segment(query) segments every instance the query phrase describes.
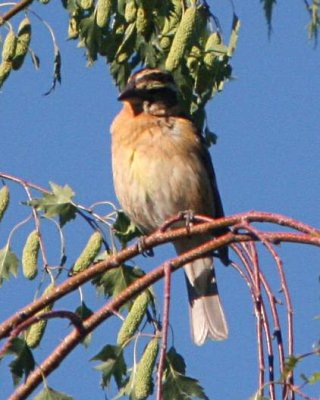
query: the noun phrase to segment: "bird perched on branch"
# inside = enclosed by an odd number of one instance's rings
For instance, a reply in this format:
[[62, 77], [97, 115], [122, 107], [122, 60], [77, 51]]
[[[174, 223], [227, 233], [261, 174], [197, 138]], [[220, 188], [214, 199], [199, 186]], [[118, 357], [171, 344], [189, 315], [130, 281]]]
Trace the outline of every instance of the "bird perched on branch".
[[[115, 191], [123, 210], [145, 235], [159, 228], [166, 220], [182, 211], [189, 210], [198, 214], [204, 214], [217, 218], [224, 215], [213, 167], [208, 150], [201, 136], [190, 118], [184, 116], [179, 105], [178, 90], [171, 74], [159, 69], [146, 68], [133, 74], [118, 99], [123, 102], [123, 108], [115, 118], [111, 126], [112, 142], [112, 162]], [[219, 297], [213, 265], [213, 257], [206, 256], [184, 265], [189, 299], [191, 319], [191, 336], [196, 345], [202, 345], [208, 337], [213, 340], [224, 340], [228, 335], [228, 329]], [[180, 254], [196, 247], [210, 239], [210, 235], [186, 238], [174, 242], [175, 250]], [[220, 257], [227, 258], [226, 248], [220, 251]]]

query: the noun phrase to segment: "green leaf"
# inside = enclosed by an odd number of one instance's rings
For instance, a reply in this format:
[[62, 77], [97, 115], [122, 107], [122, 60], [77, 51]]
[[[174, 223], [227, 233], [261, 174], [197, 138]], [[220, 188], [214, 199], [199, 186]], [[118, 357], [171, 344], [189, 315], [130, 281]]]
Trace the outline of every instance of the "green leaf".
[[116, 57], [120, 55], [121, 54], [126, 54], [127, 59], [130, 57], [134, 49], [136, 34], [135, 23], [131, 23], [126, 29], [124, 35], [123, 40], [121, 44], [118, 48], [117, 50]]
[[102, 372], [102, 386], [104, 387], [108, 386], [112, 377], [114, 378], [118, 388], [122, 386], [126, 375], [127, 369], [125, 361], [123, 355], [123, 350], [121, 346], [106, 345], [100, 352], [91, 359], [91, 361], [96, 360], [104, 361], [94, 368]]
[[[93, 280], [93, 283], [97, 285], [98, 287], [103, 289], [104, 293], [108, 296], [115, 296], [122, 292], [126, 288], [132, 283], [139, 278], [145, 274], [140, 268], [136, 267], [132, 267], [125, 265], [121, 265], [120, 267], [112, 269], [107, 271], [101, 276]], [[129, 306], [132, 302], [128, 302], [125, 306]]]
[[98, 53], [101, 45], [101, 29], [96, 25], [95, 14], [93, 13], [89, 16], [81, 19], [79, 23], [79, 30], [80, 42], [82, 41], [86, 47], [86, 54], [88, 61], [89, 65], [93, 63], [97, 58]]
[[45, 387], [44, 389], [35, 396], [33, 400], [73, 400], [73, 397], [67, 395], [67, 394], [60, 392], [57, 391], [52, 388], [48, 387]]
[[186, 369], [186, 365], [184, 359], [181, 355], [177, 353], [174, 347], [171, 347], [169, 351], [166, 356], [167, 358], [167, 362], [171, 365], [174, 370], [182, 374], [185, 374]]
[[84, 303], [86, 302], [82, 302], [80, 306], [75, 310], [75, 313], [83, 320], [87, 319], [89, 317], [93, 314], [93, 311], [87, 307], [88, 306]]
[[308, 378], [305, 374], [301, 374], [301, 378], [307, 383], [310, 384], [314, 384], [320, 381], [320, 372], [315, 372], [309, 377]]
[[250, 396], [250, 400], [270, 400], [270, 398], [269, 397], [261, 396], [257, 394], [254, 394], [251, 398]]
[[19, 261], [15, 254], [11, 252], [9, 244], [7, 244], [4, 248], [0, 249], [0, 286], [1, 286], [4, 280], [8, 280], [10, 275], [11, 274], [16, 277], [17, 273], [18, 265]]
[[282, 381], [285, 381], [288, 377], [290, 373], [294, 370], [297, 364], [301, 359], [301, 357], [300, 356], [292, 355], [288, 357], [287, 358], [285, 362], [284, 369], [281, 377]]
[[77, 0], [62, 0], [63, 7], [67, 9], [71, 15], [75, 14], [79, 9], [79, 5]]
[[230, 57], [232, 56], [236, 48], [239, 34], [240, 25], [240, 21], [236, 14], [234, 14], [233, 17], [232, 30], [231, 35], [229, 40], [228, 49], [227, 55]]
[[120, 90], [121, 91], [125, 86], [128, 79], [130, 75], [131, 71], [127, 63], [125, 63], [119, 64], [116, 59], [111, 63], [110, 68], [110, 72], [116, 84]]
[[271, 21], [272, 23], [272, 16], [273, 8], [276, 3], [276, 0], [261, 0], [261, 1], [263, 4], [264, 11], [268, 27], [268, 32], [270, 36], [272, 29]]
[[43, 195], [43, 198], [38, 199], [34, 199], [26, 204], [33, 206], [39, 210], [43, 210], [47, 217], [59, 216], [60, 225], [62, 226], [70, 220], [75, 218], [76, 214], [76, 206], [72, 203], [72, 199], [75, 194], [72, 190], [68, 185], [63, 186], [63, 187], [51, 182], [49, 182], [53, 193], [47, 193]]
[[309, 7], [310, 19], [310, 23], [309, 23], [307, 28], [308, 28], [309, 39], [313, 39], [316, 46], [318, 37], [318, 33], [320, 26], [320, 22], [319, 7], [320, 5], [319, 0], [312, 0], [312, 4]]
[[[93, 314], [93, 311], [86, 306], [85, 302], [82, 302], [80, 306], [75, 310], [75, 314], [76, 314], [83, 320], [87, 319], [89, 317]], [[87, 334], [83, 340], [82, 339], [82, 344], [86, 347], [88, 347], [90, 345], [92, 337], [92, 333]]]
[[310, 384], [314, 384], [320, 381], [320, 372], [315, 372], [309, 377], [308, 382]]
[[204, 391], [197, 380], [192, 378], [185, 375], [185, 363], [183, 357], [177, 353], [175, 349], [172, 347], [167, 354], [166, 359], [166, 363], [164, 372], [163, 395], [163, 400], [190, 400], [194, 398], [209, 400]]
[[14, 354], [15, 358], [9, 365], [10, 370], [13, 378], [14, 385], [18, 385], [22, 377], [25, 376], [25, 380], [29, 374], [35, 367], [35, 362], [32, 353], [24, 340], [20, 338], [13, 338], [10, 342], [8, 349], [6, 350], [6, 354]]
[[117, 219], [113, 225], [113, 229], [115, 233], [116, 236], [118, 237], [122, 244], [125, 244], [134, 238], [140, 236], [140, 232], [138, 229], [129, 219], [122, 211], [118, 211], [117, 215]]

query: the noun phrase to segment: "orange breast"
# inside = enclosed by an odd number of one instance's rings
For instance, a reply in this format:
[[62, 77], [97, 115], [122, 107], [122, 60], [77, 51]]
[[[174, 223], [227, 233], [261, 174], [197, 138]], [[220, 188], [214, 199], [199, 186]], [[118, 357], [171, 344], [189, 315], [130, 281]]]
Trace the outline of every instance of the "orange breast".
[[115, 190], [121, 206], [134, 223], [147, 233], [157, 228], [169, 217], [185, 210], [192, 210], [197, 213], [202, 213], [214, 215], [213, 195], [208, 173], [201, 154], [203, 150], [192, 123], [187, 119], [171, 117], [166, 119], [162, 117], [156, 117], [149, 114], [142, 113], [137, 116], [130, 114], [130, 109], [124, 108], [115, 119], [111, 127], [112, 139], [112, 161]]

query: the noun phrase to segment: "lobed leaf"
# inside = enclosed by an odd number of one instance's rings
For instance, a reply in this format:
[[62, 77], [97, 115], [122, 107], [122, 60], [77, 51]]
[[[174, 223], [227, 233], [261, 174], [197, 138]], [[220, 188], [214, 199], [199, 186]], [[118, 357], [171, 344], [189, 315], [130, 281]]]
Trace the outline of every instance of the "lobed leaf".
[[[132, 283], [139, 278], [145, 274], [141, 269], [137, 267], [133, 267], [125, 265], [121, 265], [120, 267], [109, 270], [102, 274], [101, 276], [94, 279], [93, 282], [98, 288], [98, 289], [103, 290], [104, 294], [108, 296], [116, 296], [120, 293]], [[124, 307], [130, 307], [132, 301], [127, 303]]]
[[45, 193], [42, 198], [38, 199], [34, 199], [26, 204], [33, 206], [38, 210], [44, 210], [45, 216], [50, 217], [59, 216], [60, 225], [63, 226], [67, 222], [75, 218], [76, 214], [76, 206], [73, 204], [72, 199], [75, 194], [72, 190], [68, 185], [63, 186], [63, 187], [51, 182], [49, 182], [53, 193]]
[[13, 380], [14, 385], [18, 385], [24, 375], [25, 379], [26, 379], [35, 366], [35, 362], [32, 353], [24, 340], [17, 337], [10, 340], [10, 344], [7, 350], [6, 349], [6, 354], [14, 354], [15, 358], [9, 365]]
[[117, 218], [114, 224], [113, 225], [113, 230], [115, 234], [120, 241], [124, 245], [128, 242], [137, 237], [140, 236], [140, 232], [138, 229], [129, 219], [122, 211], [118, 211], [117, 214]]
[[127, 370], [126, 364], [123, 355], [123, 350], [121, 346], [106, 345], [100, 352], [91, 359], [91, 361], [98, 360], [103, 362], [94, 368], [102, 372], [102, 387], [107, 387], [113, 377], [119, 389], [123, 385], [124, 377], [126, 376]]
[[8, 280], [11, 274], [16, 277], [17, 276], [18, 264], [19, 263], [18, 259], [15, 254], [11, 251], [9, 244], [7, 244], [4, 248], [0, 249], [0, 287], [4, 280]]
[[198, 380], [192, 378], [185, 375], [185, 363], [181, 355], [179, 355], [173, 347], [172, 347], [167, 354], [166, 359], [166, 363], [164, 372], [163, 393], [163, 400], [190, 400], [194, 398], [209, 400], [205, 393], [203, 389], [200, 385]]
[[59, 392], [48, 386], [45, 386], [43, 390], [37, 394], [34, 398], [34, 400], [73, 400], [73, 397], [70, 396], [62, 392]]

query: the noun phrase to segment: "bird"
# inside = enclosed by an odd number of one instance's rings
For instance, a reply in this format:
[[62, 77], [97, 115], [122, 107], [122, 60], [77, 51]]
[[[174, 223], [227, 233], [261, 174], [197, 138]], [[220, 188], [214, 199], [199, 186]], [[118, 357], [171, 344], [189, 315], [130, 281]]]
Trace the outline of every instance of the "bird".
[[[115, 116], [111, 125], [111, 140], [112, 168], [115, 193], [124, 212], [143, 234], [149, 234], [156, 230], [169, 218], [186, 210], [199, 214], [203, 214], [216, 218], [223, 217], [224, 213], [211, 158], [203, 136], [198, 130], [191, 117], [184, 111], [180, 101], [179, 91], [171, 73], [159, 68], [144, 68], [132, 74], [118, 98], [123, 104], [121, 111]], [[200, 346], [208, 339], [218, 341], [226, 339], [228, 335], [228, 327], [219, 296], [213, 263], [213, 255], [202, 257], [184, 265], [189, 303], [191, 336], [194, 343]], [[212, 235], [194, 236], [177, 240], [173, 243], [178, 255], [198, 246], [211, 239]], [[227, 250], [223, 248], [218, 252], [227, 265]]]

